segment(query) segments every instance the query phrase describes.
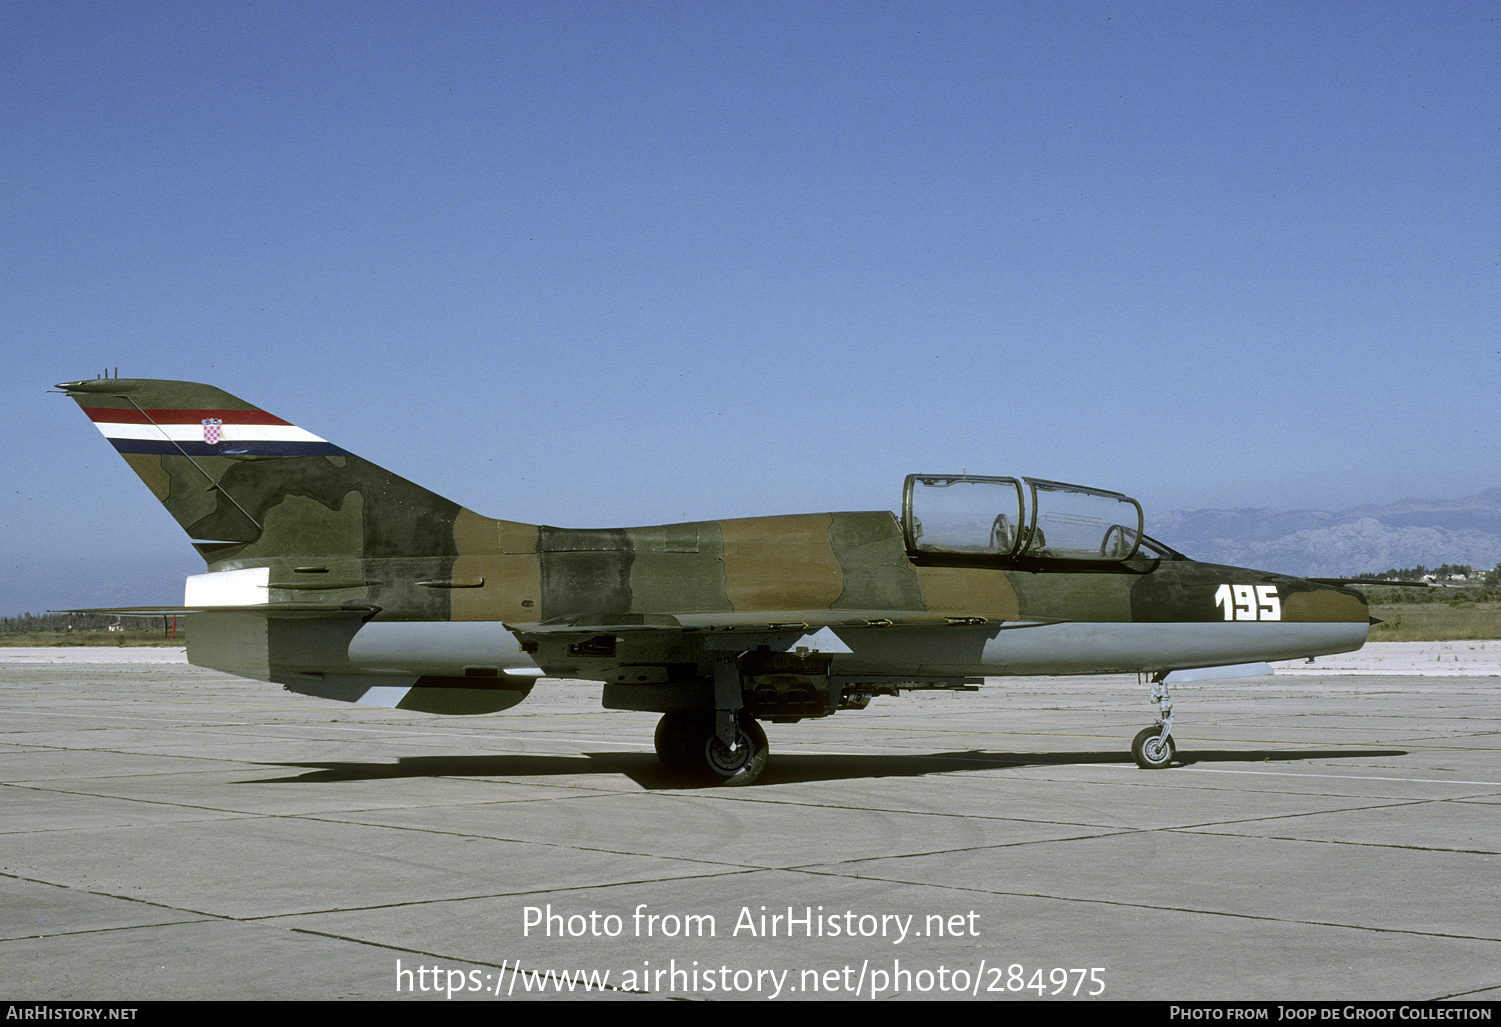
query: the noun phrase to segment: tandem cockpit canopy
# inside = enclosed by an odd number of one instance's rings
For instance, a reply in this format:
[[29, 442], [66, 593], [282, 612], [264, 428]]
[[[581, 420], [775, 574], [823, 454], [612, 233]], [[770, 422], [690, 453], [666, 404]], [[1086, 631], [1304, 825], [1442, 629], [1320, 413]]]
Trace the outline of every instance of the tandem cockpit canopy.
[[905, 480], [902, 523], [910, 553], [979, 558], [1023, 558], [1092, 561], [1126, 561], [1136, 554], [1143, 541], [1143, 514], [1139, 503], [1124, 494], [1058, 482], [1027, 478], [939, 475], [909, 475]]

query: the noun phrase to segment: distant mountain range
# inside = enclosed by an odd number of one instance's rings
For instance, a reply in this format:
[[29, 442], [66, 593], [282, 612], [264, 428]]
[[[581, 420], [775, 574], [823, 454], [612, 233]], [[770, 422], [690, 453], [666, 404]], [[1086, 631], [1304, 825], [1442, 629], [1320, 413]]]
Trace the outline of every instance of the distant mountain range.
[[1149, 518], [1146, 532], [1195, 559], [1304, 576], [1341, 576], [1422, 565], [1467, 564], [1486, 571], [1501, 563], [1501, 487], [1459, 500], [1405, 500], [1385, 506], [1362, 506], [1335, 512], [1308, 510], [1303, 511], [1184, 509]]

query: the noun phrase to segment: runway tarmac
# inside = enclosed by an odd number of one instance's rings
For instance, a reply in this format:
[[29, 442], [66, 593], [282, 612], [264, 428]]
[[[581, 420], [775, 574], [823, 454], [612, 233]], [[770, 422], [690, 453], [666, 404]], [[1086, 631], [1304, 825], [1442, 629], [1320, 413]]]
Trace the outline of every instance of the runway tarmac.
[[601, 710], [596, 686], [545, 680], [520, 708], [485, 718], [435, 717], [325, 702], [188, 666], [176, 650], [1, 650], [0, 981], [15, 1000], [318, 999], [724, 998], [808, 998], [1497, 1000], [1501, 988], [1501, 643], [1372, 644], [1355, 656], [1283, 668], [1274, 676], [1184, 683], [1173, 690], [1180, 766], [1148, 773], [1130, 762], [1128, 740], [1152, 719], [1147, 686], [1128, 676], [995, 679], [978, 693], [909, 695], [819, 722], [769, 727], [773, 763], [756, 787], [676, 788], [652, 755], [654, 716]]

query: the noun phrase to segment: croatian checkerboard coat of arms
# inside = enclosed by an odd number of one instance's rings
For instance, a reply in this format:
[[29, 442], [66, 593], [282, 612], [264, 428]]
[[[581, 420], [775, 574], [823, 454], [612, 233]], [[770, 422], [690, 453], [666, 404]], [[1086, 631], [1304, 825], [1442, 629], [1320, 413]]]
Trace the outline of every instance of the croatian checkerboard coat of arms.
[[214, 445], [220, 442], [223, 420], [218, 418], [207, 418], [202, 420], [204, 442], [210, 445]]

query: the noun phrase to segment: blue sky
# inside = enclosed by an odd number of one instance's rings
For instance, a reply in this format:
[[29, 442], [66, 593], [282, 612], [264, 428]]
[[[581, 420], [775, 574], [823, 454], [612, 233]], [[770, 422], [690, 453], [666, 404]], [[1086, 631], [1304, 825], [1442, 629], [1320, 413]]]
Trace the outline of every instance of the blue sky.
[[1456, 498], [1501, 484], [1501, 9], [1487, 3], [440, 3], [10, 2], [0, 7], [0, 287], [6, 322], [0, 614], [60, 605], [172, 600], [200, 563], [172, 521], [53, 383], [100, 373], [210, 381], [485, 514], [570, 526], [603, 526], [814, 510], [895, 508], [906, 472], [1023, 474], [1111, 487], [1141, 498], [1148, 514], [1184, 506], [1332, 508], [1411, 497]]

